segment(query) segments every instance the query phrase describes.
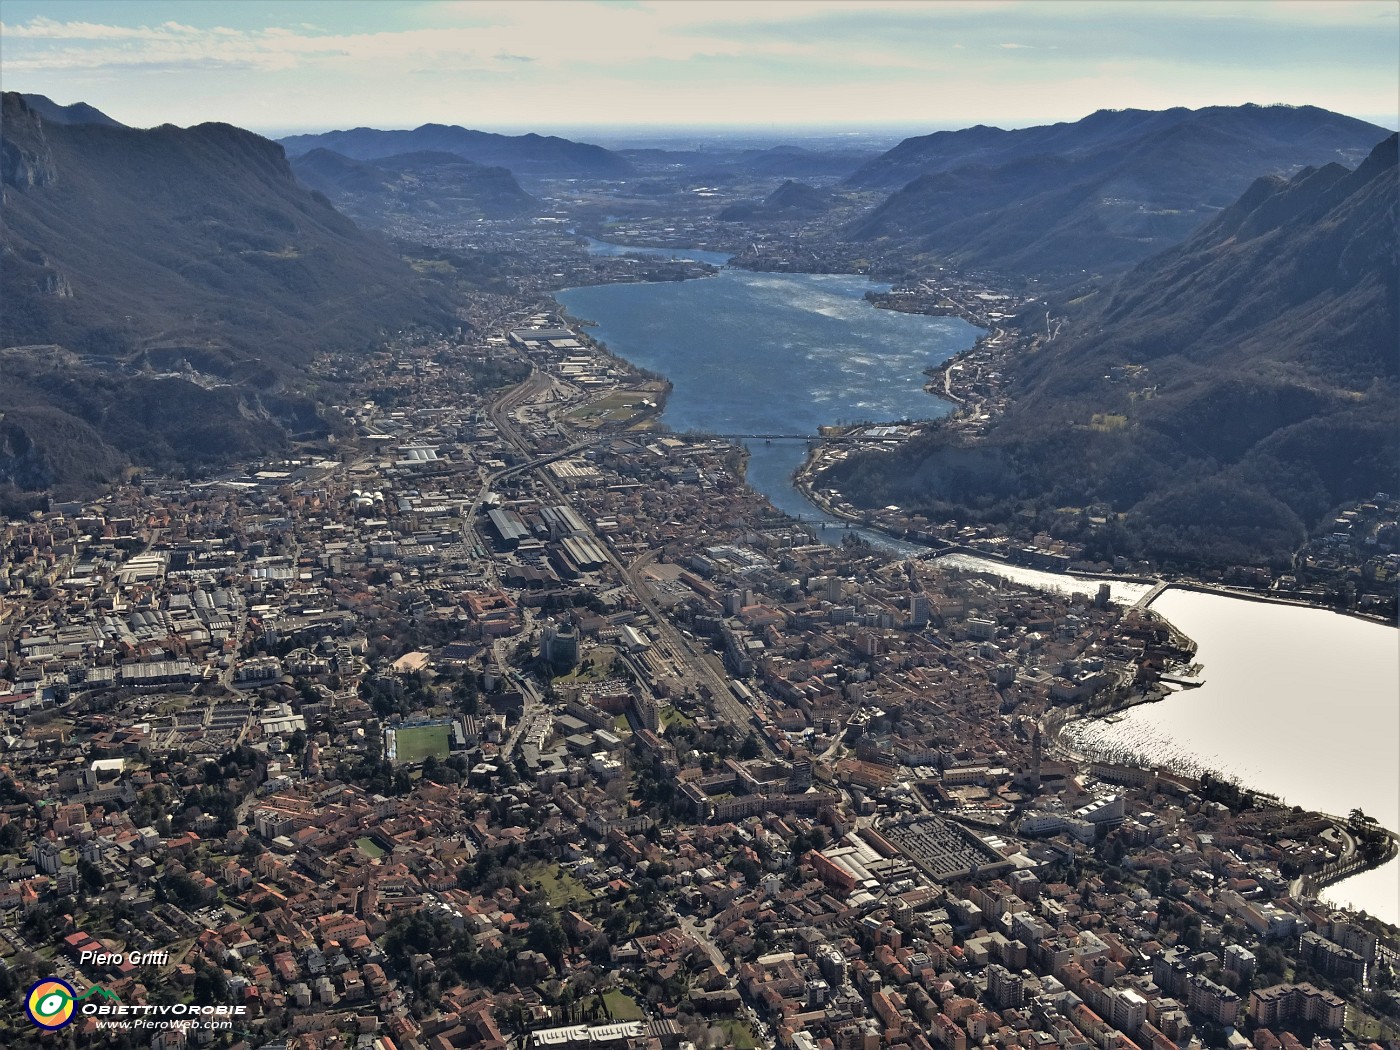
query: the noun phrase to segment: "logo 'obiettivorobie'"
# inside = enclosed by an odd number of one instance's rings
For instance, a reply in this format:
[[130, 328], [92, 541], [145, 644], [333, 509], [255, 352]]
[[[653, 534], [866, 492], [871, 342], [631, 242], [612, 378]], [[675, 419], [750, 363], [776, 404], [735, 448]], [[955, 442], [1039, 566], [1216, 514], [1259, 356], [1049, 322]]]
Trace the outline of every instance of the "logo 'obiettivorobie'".
[[29, 989], [25, 1002], [26, 1013], [33, 1024], [46, 1030], [58, 1030], [69, 1024], [77, 1011], [77, 1004], [90, 997], [116, 1002], [121, 1002], [115, 994], [100, 986], [96, 986], [82, 993], [77, 993], [71, 984], [60, 978], [50, 977], [38, 982]]
[[24, 1000], [25, 1012], [33, 1024], [44, 1030], [55, 1031], [64, 1028], [78, 1015], [97, 1019], [98, 1026], [134, 1029], [181, 1028], [232, 1029], [234, 1018], [246, 1018], [249, 1008], [245, 1005], [212, 1005], [189, 1003], [125, 1005], [115, 993], [101, 986], [95, 986], [79, 994], [68, 981], [52, 976], [33, 984]]

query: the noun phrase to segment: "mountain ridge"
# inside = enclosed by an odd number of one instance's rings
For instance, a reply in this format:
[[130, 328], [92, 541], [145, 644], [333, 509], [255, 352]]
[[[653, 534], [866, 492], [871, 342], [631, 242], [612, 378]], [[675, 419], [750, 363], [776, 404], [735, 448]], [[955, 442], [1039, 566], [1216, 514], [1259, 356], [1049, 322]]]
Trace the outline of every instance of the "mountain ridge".
[[62, 105], [43, 95], [26, 93], [21, 95], [27, 106], [45, 120], [52, 123], [73, 124], [99, 124], [112, 127], [125, 127], [125, 125], [85, 102]]
[[359, 161], [322, 147], [289, 159], [292, 171], [303, 184], [326, 195], [333, 203], [358, 219], [377, 225], [393, 212], [415, 212], [460, 218], [508, 218], [529, 214], [538, 207], [538, 201], [522, 189], [513, 174], [505, 167], [481, 165], [451, 153], [427, 151], [398, 154], [369, 161]]
[[1388, 133], [1383, 128], [1314, 107], [1240, 107], [1155, 111], [1101, 111], [1081, 121], [1013, 131], [979, 128], [909, 139], [851, 176], [847, 184], [869, 189], [913, 173], [887, 199], [846, 227], [845, 239], [930, 254], [955, 265], [1059, 279], [1085, 272], [1119, 272], [1176, 242], [1232, 202], [1263, 172], [1289, 175], [1303, 167], [1337, 161], [1357, 163]]
[[628, 160], [603, 147], [552, 136], [543, 136], [533, 133], [511, 136], [473, 130], [461, 126], [429, 123], [410, 130], [384, 130], [362, 127], [348, 130], [290, 136], [277, 140], [291, 158], [321, 147], [357, 160], [372, 161], [395, 155], [427, 151], [451, 153], [484, 166], [505, 167], [517, 175], [614, 177], [633, 173]]
[[1315, 126], [1318, 121], [1344, 127], [1366, 126], [1380, 132], [1374, 142], [1389, 132], [1385, 128], [1314, 106], [1261, 105], [1249, 103], [1238, 106], [1203, 107], [1196, 110], [1175, 106], [1164, 110], [1102, 109], [1077, 120], [1013, 129], [982, 125], [909, 137], [852, 173], [844, 182], [851, 187], [863, 189], [899, 189], [921, 175], [969, 164], [993, 167], [1018, 159], [1047, 154], [1072, 156], [1135, 141], [1146, 135], [1188, 122], [1215, 125], [1230, 119], [1241, 131], [1260, 122], [1306, 122]]
[[[1310, 534], [1328, 526], [1330, 511], [1344, 502], [1400, 488], [1400, 413], [1395, 335], [1400, 317], [1400, 248], [1397, 244], [1397, 137], [1391, 134], [1354, 170], [1333, 164], [1255, 180], [1236, 201], [1182, 243], [1139, 264], [1111, 287], [1050, 307], [1066, 319], [1063, 333], [1009, 362], [1008, 406], [980, 439], [940, 426], [893, 454], [853, 456], [825, 476], [859, 506], [901, 505], [930, 515], [1007, 523], [1032, 519], [1038, 528], [1085, 543], [1091, 558], [1129, 552], [1175, 565], [1288, 563], [1290, 552]], [[1028, 331], [1040, 324], [1046, 307], [1037, 304], [1020, 319]], [[1108, 525], [1090, 524], [1089, 507]]]
[[[86, 488], [120, 462], [134, 461], [166, 470], [208, 466], [276, 448], [291, 431], [309, 431], [319, 425], [304, 368], [322, 348], [359, 348], [383, 332], [419, 323], [446, 324], [452, 317], [446, 294], [414, 273], [392, 249], [297, 183], [280, 146], [250, 132], [220, 123], [146, 129], [46, 122], [12, 91], [0, 101], [1, 278], [6, 292], [0, 327], [7, 382], [0, 385], [0, 482], [26, 490]], [[84, 453], [62, 447], [68, 434]]]

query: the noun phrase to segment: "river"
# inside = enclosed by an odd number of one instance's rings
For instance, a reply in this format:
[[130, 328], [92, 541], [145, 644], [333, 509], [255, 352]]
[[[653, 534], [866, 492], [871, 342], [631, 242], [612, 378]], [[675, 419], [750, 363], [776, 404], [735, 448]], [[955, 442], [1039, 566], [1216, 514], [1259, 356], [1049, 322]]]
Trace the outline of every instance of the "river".
[[[660, 420], [675, 429], [732, 434], [815, 434], [820, 425], [861, 420], [889, 421], [945, 415], [950, 405], [924, 392], [924, 369], [971, 345], [980, 330], [956, 318], [909, 315], [875, 309], [862, 298], [866, 290], [885, 288], [860, 276], [757, 273], [726, 269], [713, 278], [676, 283], [591, 286], [555, 294], [571, 315], [598, 322], [591, 334], [625, 359], [670, 378], [674, 387]], [[1196, 642], [1206, 685], [1133, 710], [1116, 723], [1084, 723], [1076, 731], [1083, 743], [1141, 752], [1155, 760], [1213, 768], [1300, 806], [1341, 815], [1359, 807], [1392, 829], [1400, 829], [1400, 665], [1396, 630], [1329, 612], [1169, 589], [1153, 605]], [[843, 525], [814, 507], [792, 484], [792, 474], [806, 456], [806, 440], [749, 439], [748, 482], [782, 510], [827, 529], [822, 535], [838, 543]], [[1328, 899], [1358, 907], [1400, 926], [1400, 862], [1331, 887]], [[1101, 582], [1003, 565], [994, 561], [952, 554], [940, 563], [991, 572], [1040, 588], [1092, 594]], [[1133, 602], [1148, 589], [1141, 583], [1114, 581], [1113, 599]], [[859, 529], [871, 541], [907, 554], [924, 549]], [[716, 253], [653, 249], [649, 253], [723, 263]], [[592, 251], [635, 251], [593, 242]]]

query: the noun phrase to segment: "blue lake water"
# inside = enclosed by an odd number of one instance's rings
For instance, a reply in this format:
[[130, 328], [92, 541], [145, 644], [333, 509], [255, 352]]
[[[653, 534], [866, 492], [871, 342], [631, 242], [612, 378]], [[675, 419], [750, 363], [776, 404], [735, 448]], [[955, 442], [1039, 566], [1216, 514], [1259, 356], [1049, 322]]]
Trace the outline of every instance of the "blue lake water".
[[[726, 269], [714, 277], [683, 282], [603, 285], [564, 290], [554, 296], [572, 316], [597, 322], [590, 334], [626, 360], [667, 377], [674, 386], [660, 420], [679, 432], [691, 430], [725, 434], [794, 435], [798, 438], [747, 439], [749, 483], [781, 509], [810, 522], [832, 522], [792, 488], [791, 476], [807, 455], [803, 436], [816, 437], [820, 425], [924, 419], [945, 415], [952, 406], [924, 391], [924, 370], [971, 346], [981, 330], [958, 318], [911, 315], [876, 309], [862, 297], [868, 291], [888, 288], [859, 275], [779, 274]], [[648, 248], [647, 253], [722, 263], [725, 257], [716, 253]], [[608, 255], [635, 250], [591, 241], [590, 250]]]

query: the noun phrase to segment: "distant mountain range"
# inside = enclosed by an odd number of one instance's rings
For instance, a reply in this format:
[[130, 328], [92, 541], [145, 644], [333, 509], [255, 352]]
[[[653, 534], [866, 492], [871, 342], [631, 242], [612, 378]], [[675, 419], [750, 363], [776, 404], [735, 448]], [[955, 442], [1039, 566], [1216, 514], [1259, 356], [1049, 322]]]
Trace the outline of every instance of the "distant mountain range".
[[552, 136], [529, 135], [509, 136], [472, 130], [454, 125], [426, 124], [412, 130], [379, 130], [367, 128], [292, 136], [277, 140], [292, 158], [323, 148], [356, 160], [378, 160], [399, 155], [426, 152], [452, 154], [481, 165], [508, 168], [513, 174], [541, 177], [620, 177], [632, 174], [632, 167], [624, 157], [601, 147]]
[[934, 255], [958, 265], [1040, 277], [1121, 270], [1181, 240], [1239, 196], [1255, 177], [1270, 173], [1288, 175], [1307, 165], [1360, 162], [1388, 130], [1316, 107], [1247, 106], [1200, 109], [1100, 111], [1076, 122], [1007, 131], [983, 126], [908, 139], [850, 175], [846, 185], [863, 189], [897, 189], [886, 201], [848, 226], [844, 236]]
[[538, 201], [522, 189], [512, 173], [504, 167], [486, 167], [450, 153], [424, 152], [397, 155], [372, 161], [358, 161], [324, 148], [291, 158], [291, 169], [303, 184], [326, 195], [338, 209], [363, 222], [378, 223], [392, 215], [406, 213], [443, 219], [508, 218], [531, 214], [538, 206]]
[[[1142, 263], [1107, 290], [1050, 309], [1071, 319], [1059, 336], [1014, 364], [1011, 405], [983, 440], [958, 440], [939, 430], [895, 455], [855, 457], [831, 472], [835, 485], [871, 507], [889, 503], [988, 520], [1009, 520], [1032, 509], [1037, 522], [1089, 541], [1098, 554], [1138, 552], [1176, 563], [1282, 563], [1309, 532], [1326, 527], [1330, 511], [1342, 502], [1400, 488], [1400, 401], [1397, 397], [1400, 268], [1397, 239], [1397, 138], [1392, 134], [1353, 171], [1336, 163], [1256, 180], [1239, 199], [1183, 243]], [[1073, 508], [1097, 507], [1110, 524], [1091, 529]], [[1043, 305], [1027, 321], [1040, 325]]]
[[0, 330], [5, 382], [0, 384], [0, 482], [24, 489], [83, 487], [128, 459], [166, 470], [211, 463], [276, 447], [288, 431], [319, 426], [301, 371], [316, 350], [366, 347], [382, 332], [418, 323], [442, 324], [452, 318], [445, 290], [423, 282], [384, 241], [366, 233], [296, 181], [280, 147], [247, 131], [221, 124], [136, 130], [106, 123], [48, 123], [16, 93], [5, 93], [0, 134], [3, 222], [0, 226], [0, 274], [5, 294]]

